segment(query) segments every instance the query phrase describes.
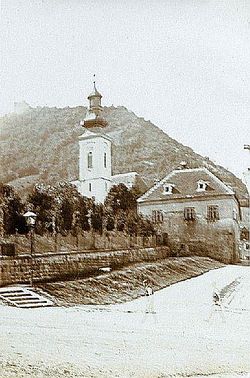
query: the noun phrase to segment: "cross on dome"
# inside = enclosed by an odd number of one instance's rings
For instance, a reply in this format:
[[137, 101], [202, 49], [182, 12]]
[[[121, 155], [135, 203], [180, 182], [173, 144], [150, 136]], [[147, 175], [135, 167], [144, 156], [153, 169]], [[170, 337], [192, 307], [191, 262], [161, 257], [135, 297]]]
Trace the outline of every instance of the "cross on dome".
[[94, 81], [93, 79], [93, 84], [94, 88], [92, 92], [89, 94], [88, 98], [89, 100], [94, 97], [99, 97], [101, 100], [102, 96], [98, 91], [96, 87], [96, 83], [95, 78], [96, 75], [94, 73], [93, 77]]

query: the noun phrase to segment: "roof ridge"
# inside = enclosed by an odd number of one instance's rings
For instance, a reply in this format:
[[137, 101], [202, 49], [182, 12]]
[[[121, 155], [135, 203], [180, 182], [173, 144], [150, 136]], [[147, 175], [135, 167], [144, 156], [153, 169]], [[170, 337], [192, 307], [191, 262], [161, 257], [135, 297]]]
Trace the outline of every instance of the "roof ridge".
[[153, 186], [145, 193], [140, 197], [139, 197], [137, 201], [141, 202], [140, 201], [145, 199], [157, 189], [162, 185], [167, 178], [171, 177], [174, 173], [174, 171], [172, 171], [161, 180], [159, 181]]
[[208, 174], [210, 176], [219, 184], [229, 193], [231, 194], [235, 194], [233, 190], [228, 187], [224, 182], [213, 173], [206, 168], [204, 168], [205, 170]]
[[205, 167], [197, 167], [199, 168], [184, 169], [180, 170], [176, 169], [171, 172], [158, 182], [154, 185], [145, 193], [140, 197], [138, 198], [138, 202], [142, 202], [148, 198], [150, 196], [160, 187], [165, 183], [171, 179], [172, 177], [181, 173], [186, 173], [186, 174], [194, 172], [200, 172], [198, 171], [205, 173], [211, 180], [212, 181], [218, 185], [220, 189], [219, 191], [225, 191], [224, 194], [234, 194], [234, 192], [221, 180], [213, 173], [209, 171], [210, 170]]

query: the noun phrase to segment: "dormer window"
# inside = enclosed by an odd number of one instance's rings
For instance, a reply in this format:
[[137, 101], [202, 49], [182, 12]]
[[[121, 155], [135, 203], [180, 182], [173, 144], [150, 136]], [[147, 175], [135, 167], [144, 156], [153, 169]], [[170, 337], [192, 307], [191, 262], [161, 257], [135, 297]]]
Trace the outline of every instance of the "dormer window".
[[201, 180], [200, 179], [197, 183], [197, 187], [196, 191], [199, 192], [201, 192], [206, 191], [207, 185], [207, 183], [205, 181]]
[[173, 192], [174, 185], [172, 184], [165, 184], [163, 187], [163, 194], [169, 195], [167, 194], [172, 194]]

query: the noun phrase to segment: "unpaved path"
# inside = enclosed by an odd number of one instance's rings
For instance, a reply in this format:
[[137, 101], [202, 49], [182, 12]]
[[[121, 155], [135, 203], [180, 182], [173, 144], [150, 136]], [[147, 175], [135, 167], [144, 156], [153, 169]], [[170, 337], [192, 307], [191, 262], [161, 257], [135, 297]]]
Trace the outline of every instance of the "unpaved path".
[[[154, 298], [155, 314], [144, 314], [147, 307], [147, 297], [142, 297], [127, 303], [103, 306], [81, 305], [65, 308], [61, 307], [27, 310], [4, 306], [0, 306], [1, 319], [0, 326], [0, 377], [77, 377], [124, 378], [128, 377], [145, 378], [184, 377], [210, 375], [214, 377], [249, 377], [250, 367], [249, 351], [250, 347], [250, 332], [248, 327], [250, 311], [250, 267], [227, 266], [209, 272], [194, 278], [177, 283], [155, 293]], [[221, 321], [220, 316], [215, 316], [211, 322], [207, 322], [212, 302], [213, 281], [221, 291], [240, 277], [240, 284], [232, 290], [225, 312], [226, 322]]]

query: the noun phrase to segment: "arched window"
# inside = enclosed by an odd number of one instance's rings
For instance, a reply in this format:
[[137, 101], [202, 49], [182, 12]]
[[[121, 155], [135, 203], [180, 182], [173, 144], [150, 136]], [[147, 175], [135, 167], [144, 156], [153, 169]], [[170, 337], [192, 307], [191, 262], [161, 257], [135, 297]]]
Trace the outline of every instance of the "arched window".
[[88, 168], [93, 168], [93, 153], [91, 152], [89, 152], [87, 156], [87, 160]]
[[104, 167], [107, 168], [107, 155], [105, 151], [104, 156]]

